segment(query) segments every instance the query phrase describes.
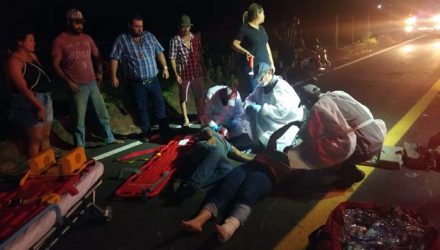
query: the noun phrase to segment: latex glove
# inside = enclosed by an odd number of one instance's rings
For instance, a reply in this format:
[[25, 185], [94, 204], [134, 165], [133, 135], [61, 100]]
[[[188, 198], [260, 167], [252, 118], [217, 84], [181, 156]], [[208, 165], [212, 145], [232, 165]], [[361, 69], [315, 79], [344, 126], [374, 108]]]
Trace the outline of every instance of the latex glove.
[[218, 132], [220, 128], [219, 124], [218, 126], [214, 121], [211, 121], [209, 124], [209, 126], [213, 131]]
[[249, 105], [248, 105], [246, 109], [246, 111], [250, 112], [251, 111], [255, 111], [253, 112], [259, 113], [261, 109], [261, 105], [254, 103]]

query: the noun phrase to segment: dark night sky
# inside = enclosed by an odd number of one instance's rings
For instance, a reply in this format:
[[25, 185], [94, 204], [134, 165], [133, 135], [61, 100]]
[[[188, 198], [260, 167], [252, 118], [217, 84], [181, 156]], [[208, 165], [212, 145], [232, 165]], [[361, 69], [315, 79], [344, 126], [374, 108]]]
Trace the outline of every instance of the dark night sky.
[[[146, 29], [165, 41], [175, 33], [176, 21], [180, 14], [185, 13], [191, 16], [195, 31], [200, 31], [212, 39], [230, 40], [235, 33], [241, 21], [242, 13], [252, 1], [244, 0], [105, 0], [0, 0], [0, 29], [7, 34], [23, 23], [31, 23], [36, 31], [39, 44], [48, 45], [53, 38], [65, 28], [64, 14], [67, 9], [73, 7], [81, 9], [87, 21], [86, 30], [96, 41], [100, 45], [105, 47], [113, 41], [116, 35], [126, 30], [126, 17], [133, 12], [138, 12], [144, 15], [144, 24]], [[259, 2], [264, 6], [266, 14], [266, 28], [275, 26], [284, 19], [299, 15], [305, 24], [314, 22], [318, 25], [323, 25], [330, 20], [337, 13], [353, 13], [360, 16], [369, 8], [374, 8], [379, 1], [395, 9], [404, 9], [424, 2], [429, 5], [439, 0], [290, 0], [264, 0]], [[7, 40], [1, 39], [0, 46], [4, 47]]]

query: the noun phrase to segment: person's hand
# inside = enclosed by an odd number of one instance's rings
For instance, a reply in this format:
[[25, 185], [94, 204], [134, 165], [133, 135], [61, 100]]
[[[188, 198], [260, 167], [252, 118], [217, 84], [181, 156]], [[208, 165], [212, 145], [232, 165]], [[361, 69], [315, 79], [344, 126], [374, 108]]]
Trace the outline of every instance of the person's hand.
[[96, 73], [96, 79], [98, 87], [101, 88], [102, 86], [103, 81], [101, 80], [103, 80], [103, 76], [102, 73]]
[[176, 74], [176, 79], [179, 85], [180, 84], [181, 86], [182, 82], [182, 78], [180, 77], [181, 76]]
[[248, 112], [252, 112], [259, 113], [261, 109], [261, 105], [254, 103], [251, 104], [246, 107], [246, 111]]
[[79, 89], [79, 86], [70, 80], [67, 80], [67, 84], [69, 88], [73, 93], [77, 93]]
[[162, 76], [164, 79], [168, 79], [169, 77], [169, 73], [167, 68], [164, 68], [163, 73], [162, 71]]
[[45, 121], [46, 115], [44, 107], [40, 106], [42, 107], [38, 107], [38, 109], [37, 116], [39, 121]]
[[273, 71], [274, 74], [275, 72], [275, 65], [272, 64], [271, 67]]
[[112, 87], [116, 88], [119, 87], [119, 81], [117, 77], [112, 77], [111, 79], [111, 83]]
[[245, 52], [246, 58], [246, 60], [249, 61], [251, 57], [255, 57], [248, 51]]
[[219, 127], [216, 123], [215, 125], [210, 126], [211, 128], [214, 132], [218, 132], [220, 129], [220, 125]]
[[219, 124], [218, 126], [217, 123], [215, 121], [211, 120], [208, 125], [213, 131], [217, 132], [220, 128]]

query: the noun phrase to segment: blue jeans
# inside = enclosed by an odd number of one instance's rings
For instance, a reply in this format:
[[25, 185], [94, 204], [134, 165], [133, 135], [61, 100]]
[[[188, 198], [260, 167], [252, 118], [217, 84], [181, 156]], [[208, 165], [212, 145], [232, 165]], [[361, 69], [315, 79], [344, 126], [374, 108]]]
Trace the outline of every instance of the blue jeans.
[[139, 118], [139, 123], [143, 134], [147, 134], [150, 129], [150, 118], [148, 110], [148, 103], [151, 98], [155, 115], [159, 122], [161, 132], [167, 131], [169, 127], [165, 110], [165, 106], [161, 88], [160, 83], [157, 77], [153, 77], [151, 82], [145, 84], [141, 81], [129, 80], [132, 92], [134, 97]]
[[99, 122], [104, 133], [105, 143], [112, 143], [115, 139], [111, 129], [109, 117], [105, 104], [104, 100], [98, 88], [95, 80], [94, 80], [86, 84], [80, 84], [78, 92], [73, 94], [73, 99], [75, 108], [76, 116], [76, 124], [74, 134], [74, 141], [76, 146], [85, 146], [85, 119], [88, 101], [90, 100], [95, 111]]
[[270, 175], [264, 167], [255, 162], [251, 162], [235, 168], [230, 172], [221, 185], [220, 189], [212, 196], [208, 200], [206, 207], [212, 212], [214, 216], [217, 216], [219, 211], [223, 211], [230, 201], [234, 202], [234, 205], [244, 205], [250, 207], [270, 193], [272, 189], [273, 183]]
[[200, 162], [195, 170], [187, 182], [187, 184], [193, 187], [196, 191], [202, 188], [210, 185], [225, 177], [234, 167], [230, 163], [226, 156], [218, 150], [216, 149], [214, 145], [208, 145], [204, 144], [205, 148], [204, 152], [197, 151], [197, 153], [204, 153], [204, 158]]

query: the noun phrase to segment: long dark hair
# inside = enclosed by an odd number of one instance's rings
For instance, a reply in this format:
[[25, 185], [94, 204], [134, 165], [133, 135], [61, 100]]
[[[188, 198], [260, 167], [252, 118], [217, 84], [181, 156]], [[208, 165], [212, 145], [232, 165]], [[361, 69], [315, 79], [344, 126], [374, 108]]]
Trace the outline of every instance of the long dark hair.
[[249, 22], [257, 18], [257, 15], [263, 11], [263, 6], [257, 3], [252, 3], [248, 8], [243, 14], [243, 23]]

